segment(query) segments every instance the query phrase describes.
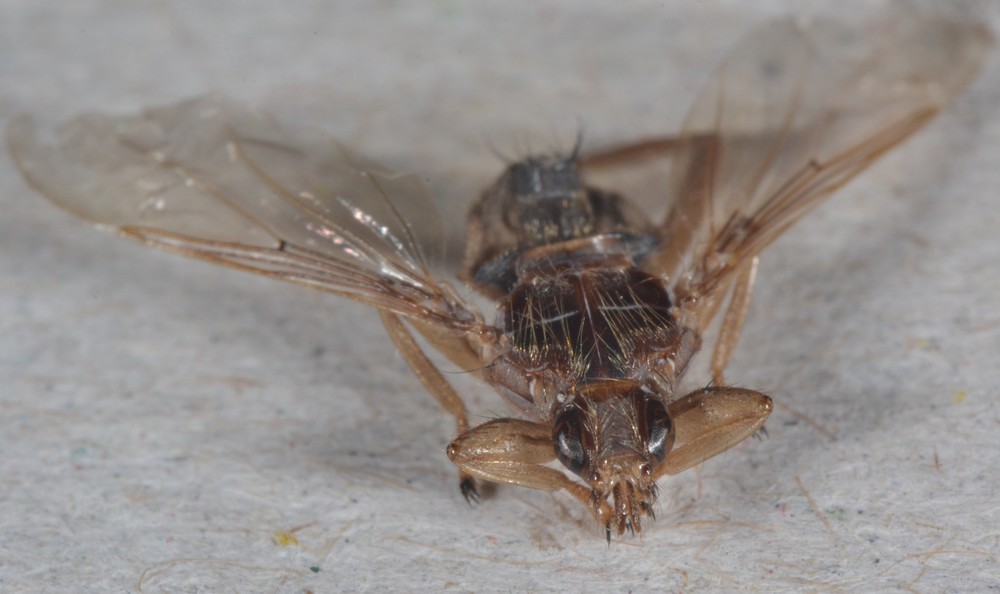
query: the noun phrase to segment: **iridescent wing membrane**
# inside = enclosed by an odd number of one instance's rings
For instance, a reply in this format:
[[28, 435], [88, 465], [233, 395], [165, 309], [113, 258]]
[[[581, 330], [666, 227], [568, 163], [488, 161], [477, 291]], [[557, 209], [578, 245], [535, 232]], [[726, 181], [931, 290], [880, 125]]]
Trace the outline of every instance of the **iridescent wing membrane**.
[[395, 174], [321, 133], [286, 129], [267, 116], [218, 96], [205, 96], [123, 118], [92, 114], [77, 117], [58, 129], [52, 142], [45, 142], [26, 118], [17, 119], [8, 130], [8, 141], [16, 163], [31, 184], [57, 204], [83, 218], [143, 242], [183, 254], [338, 294], [458, 333], [478, 327], [479, 315], [461, 301], [447, 284], [434, 280], [428, 266], [428, 249], [440, 246], [440, 220], [423, 184], [415, 176]]
[[737, 47], [715, 74], [689, 114], [680, 138], [668, 187], [670, 206], [661, 228], [661, 247], [642, 266], [669, 280], [689, 323], [704, 330], [738, 270], [810, 209], [928, 121], [970, 83], [991, 46], [992, 36], [981, 26], [895, 14], [860, 31], [821, 21], [805, 30], [789, 19], [766, 25]]
[[[437, 211], [417, 177], [393, 173], [320, 133], [286, 130], [263, 114], [218, 97], [210, 96], [149, 110], [135, 117], [80, 116], [59, 129], [52, 143], [43, 142], [27, 119], [16, 119], [7, 132], [11, 151], [26, 179], [53, 201], [81, 217], [144, 242], [184, 254], [335, 293], [427, 323], [449, 333], [468, 333], [482, 328], [479, 314], [429, 273], [427, 248], [441, 244]], [[659, 249], [643, 261], [644, 268], [669, 280], [688, 323], [703, 330], [740, 268], [817, 203], [929, 120], [971, 80], [991, 44], [991, 35], [981, 26], [897, 15], [861, 33], [825, 22], [804, 31], [789, 20], [766, 26], [746, 40], [719, 69], [689, 115], [681, 136], [671, 143], [677, 148]]]

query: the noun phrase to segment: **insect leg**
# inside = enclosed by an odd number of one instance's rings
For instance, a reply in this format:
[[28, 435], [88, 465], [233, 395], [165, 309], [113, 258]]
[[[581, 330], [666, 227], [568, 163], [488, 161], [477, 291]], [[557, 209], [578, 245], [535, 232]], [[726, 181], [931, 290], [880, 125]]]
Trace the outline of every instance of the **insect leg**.
[[665, 156], [682, 149], [686, 150], [694, 148], [704, 140], [698, 136], [692, 136], [678, 137], [669, 136], [665, 137], [657, 137], [614, 147], [583, 156], [580, 161], [581, 168], [589, 170], [595, 170], [607, 167], [616, 167], [629, 164], [647, 159]]
[[[642, 269], [669, 280], [674, 284], [693, 271], [684, 268], [692, 264], [691, 259], [703, 245], [705, 231], [711, 224], [716, 199], [713, 193], [717, 174], [723, 155], [723, 139], [714, 133], [689, 133], [675, 137], [660, 137], [612, 148], [602, 152], [584, 156], [580, 163], [580, 170], [590, 182], [600, 187], [615, 187], [633, 204], [648, 215], [665, 211], [665, 218], [651, 229], [661, 238], [660, 246], [643, 259]], [[677, 297], [684, 300], [686, 287], [682, 283]], [[697, 302], [704, 302], [703, 295], [690, 295]], [[664, 187], [673, 189], [667, 195]]]
[[408, 322], [433, 348], [446, 357], [463, 371], [469, 373], [482, 380], [482, 371], [484, 364], [465, 336], [447, 331], [438, 326], [424, 322], [418, 319], [409, 318]]
[[493, 482], [551, 491], [565, 489], [585, 505], [602, 525], [607, 525], [613, 511], [607, 502], [596, 503], [591, 489], [572, 480], [561, 471], [544, 466], [556, 457], [550, 426], [519, 419], [498, 419], [480, 425], [458, 436], [448, 447], [448, 456], [460, 469], [478, 478]]
[[733, 351], [739, 339], [744, 325], [757, 272], [759, 257], [755, 257], [744, 263], [737, 274], [728, 306], [723, 318], [711, 360], [711, 370], [712, 380], [715, 385], [724, 385], [724, 372]]
[[[445, 410], [455, 417], [457, 431], [459, 435], [466, 433], [469, 427], [467, 412], [463, 401], [443, 376], [438, 368], [427, 356], [398, 316], [384, 310], [379, 310], [382, 321], [390, 337], [403, 357], [422, 384]], [[460, 468], [459, 478], [462, 494], [468, 501], [476, 501], [478, 497], [473, 477]]]
[[773, 405], [770, 397], [759, 392], [742, 388], [712, 386], [699, 390], [671, 403], [667, 408], [676, 430], [675, 444], [655, 473], [657, 477], [667, 474], [676, 474], [694, 466], [734, 446], [757, 431], [765, 422], [772, 410]]

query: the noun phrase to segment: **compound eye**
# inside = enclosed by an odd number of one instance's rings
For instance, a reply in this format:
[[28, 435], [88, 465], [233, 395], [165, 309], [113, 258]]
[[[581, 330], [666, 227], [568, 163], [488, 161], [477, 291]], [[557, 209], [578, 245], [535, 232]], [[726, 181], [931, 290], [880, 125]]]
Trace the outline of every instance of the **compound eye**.
[[573, 408], [560, 414], [555, 422], [553, 437], [556, 454], [561, 463], [574, 473], [580, 475], [588, 463], [588, 455], [585, 445], [583, 415], [579, 409]]
[[675, 434], [671, 419], [664, 405], [660, 400], [651, 398], [646, 401], [643, 413], [644, 433], [646, 437], [647, 453], [661, 463], [673, 445]]

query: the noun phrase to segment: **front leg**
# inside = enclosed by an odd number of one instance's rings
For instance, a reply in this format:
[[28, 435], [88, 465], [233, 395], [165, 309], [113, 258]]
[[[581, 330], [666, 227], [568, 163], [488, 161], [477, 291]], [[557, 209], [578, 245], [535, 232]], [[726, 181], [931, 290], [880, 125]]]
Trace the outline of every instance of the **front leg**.
[[498, 419], [475, 427], [462, 434], [449, 445], [447, 451], [449, 458], [465, 473], [492, 482], [550, 491], [564, 489], [588, 507], [603, 526], [613, 513], [607, 501], [596, 506], [592, 490], [572, 480], [561, 471], [544, 466], [556, 458], [555, 447], [552, 436], [552, 429], [547, 425], [516, 419]]
[[[561, 471], [545, 466], [557, 457], [551, 426], [519, 419], [498, 419], [475, 427], [463, 433], [450, 444], [447, 451], [449, 457], [462, 473], [492, 482], [550, 491], [564, 489], [591, 510], [598, 522], [606, 527], [610, 539], [610, 522], [615, 513], [606, 497], [597, 497], [594, 488], [575, 481]], [[723, 387], [709, 387], [690, 394], [670, 404], [667, 410], [675, 428], [675, 445], [652, 475], [654, 479], [666, 474], [676, 474], [700, 463], [732, 447], [754, 433], [766, 420], [772, 409], [771, 398], [761, 393], [746, 389]]]
[[774, 407], [770, 396], [753, 390], [731, 387], [712, 386], [694, 392], [671, 403], [667, 409], [676, 430], [675, 444], [655, 473], [657, 477], [667, 474], [677, 474], [727, 450], [754, 434], [762, 427]]

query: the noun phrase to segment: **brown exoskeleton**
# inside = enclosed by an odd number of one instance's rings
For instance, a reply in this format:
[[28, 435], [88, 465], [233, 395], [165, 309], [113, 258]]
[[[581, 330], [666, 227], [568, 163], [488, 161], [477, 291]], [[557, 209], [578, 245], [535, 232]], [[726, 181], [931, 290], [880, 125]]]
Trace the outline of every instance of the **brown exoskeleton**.
[[[457, 421], [458, 437], [447, 447], [467, 498], [476, 498], [475, 479], [549, 490], [566, 490], [589, 508], [608, 533], [641, 530], [643, 516], [652, 516], [658, 477], [683, 471], [735, 445], [761, 427], [771, 411], [771, 398], [756, 391], [725, 386], [722, 374], [743, 325], [759, 253], [797, 219], [933, 117], [972, 80], [991, 42], [990, 34], [978, 26], [915, 17], [896, 20], [874, 40], [826, 23], [805, 31], [786, 21], [766, 26], [737, 48], [708, 85], [678, 137], [653, 139], [589, 156], [532, 156], [510, 165], [471, 210], [464, 280], [498, 304], [492, 325], [448, 283], [430, 272], [441, 223], [422, 183], [414, 176], [396, 174], [317, 132], [287, 130], [266, 116], [214, 95], [148, 110], [135, 117], [80, 116], [59, 129], [55, 143], [42, 141], [26, 118], [14, 121], [7, 137], [18, 167], [32, 186], [72, 213], [150, 245], [355, 299], [378, 308], [390, 336], [424, 385]], [[521, 417], [498, 419], [470, 428], [464, 403], [426, 353], [417, 335], [462, 369], [476, 371], [520, 410]], [[675, 162], [669, 183], [656, 190], [668, 207], [664, 221], [655, 224], [624, 196], [592, 181], [623, 166], [666, 154]], [[724, 311], [711, 362], [713, 385], [684, 395], [679, 382], [718, 312]], [[556, 459], [577, 478], [551, 466]]]

